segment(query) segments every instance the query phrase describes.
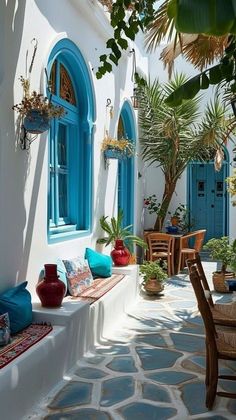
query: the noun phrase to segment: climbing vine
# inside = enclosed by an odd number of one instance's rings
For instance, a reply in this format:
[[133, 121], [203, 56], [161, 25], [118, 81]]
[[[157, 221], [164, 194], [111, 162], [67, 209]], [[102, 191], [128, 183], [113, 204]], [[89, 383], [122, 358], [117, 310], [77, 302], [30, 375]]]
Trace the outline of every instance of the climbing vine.
[[[100, 58], [100, 65], [95, 76], [99, 79], [103, 77], [107, 72], [111, 72], [113, 64], [117, 65], [122, 54], [122, 50], [128, 50], [128, 39], [133, 41], [140, 30], [144, 31], [148, 27], [149, 23], [153, 20], [155, 11], [153, 6], [156, 0], [117, 0], [109, 7], [110, 13], [110, 23], [114, 30], [113, 37], [106, 42], [106, 47], [110, 49], [110, 53], [101, 55]], [[100, 2], [104, 5], [104, 1]]]

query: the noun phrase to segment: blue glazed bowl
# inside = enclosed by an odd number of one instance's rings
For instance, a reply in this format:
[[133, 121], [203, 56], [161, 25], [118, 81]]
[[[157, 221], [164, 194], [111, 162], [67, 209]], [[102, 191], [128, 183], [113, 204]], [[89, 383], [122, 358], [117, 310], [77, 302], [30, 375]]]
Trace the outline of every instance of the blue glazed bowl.
[[178, 233], [178, 227], [176, 226], [168, 226], [166, 229], [167, 232], [170, 233]]
[[38, 110], [32, 110], [27, 113], [27, 114], [24, 119], [24, 124], [23, 122], [26, 131], [33, 134], [40, 134], [48, 130], [49, 128], [49, 121], [48, 117], [46, 113], [43, 113]]

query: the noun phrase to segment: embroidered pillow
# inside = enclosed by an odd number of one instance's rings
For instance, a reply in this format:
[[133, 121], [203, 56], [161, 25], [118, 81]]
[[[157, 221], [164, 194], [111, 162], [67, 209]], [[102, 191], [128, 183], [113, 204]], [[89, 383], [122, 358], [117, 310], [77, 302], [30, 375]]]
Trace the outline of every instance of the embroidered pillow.
[[8, 344], [10, 340], [10, 323], [8, 313], [4, 313], [6, 314], [0, 315], [0, 346], [3, 346]]
[[66, 270], [67, 281], [69, 293], [73, 296], [78, 296], [81, 292], [92, 284], [93, 280], [92, 274], [87, 261], [82, 257], [78, 257], [70, 260], [63, 260]]
[[24, 282], [6, 291], [0, 295], [0, 314], [4, 314], [8, 312], [10, 323], [11, 333], [14, 334], [21, 330], [25, 328], [32, 323], [32, 311], [31, 296], [29, 292], [26, 288], [28, 282]]
[[112, 274], [112, 260], [110, 256], [102, 254], [93, 250], [94, 249], [86, 248], [85, 257], [88, 260], [89, 266], [94, 277], [105, 277], [103, 278], [110, 277]]

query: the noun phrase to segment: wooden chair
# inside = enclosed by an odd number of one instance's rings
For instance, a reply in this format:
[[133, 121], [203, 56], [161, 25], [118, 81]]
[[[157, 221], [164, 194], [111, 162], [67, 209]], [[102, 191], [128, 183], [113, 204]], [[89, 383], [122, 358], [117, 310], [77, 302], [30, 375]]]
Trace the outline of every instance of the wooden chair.
[[212, 409], [216, 395], [231, 398], [236, 398], [236, 393], [232, 393], [223, 391], [217, 391], [218, 379], [236, 380], [236, 375], [219, 375], [219, 360], [223, 359], [226, 360], [236, 360], [236, 334], [228, 329], [222, 330], [216, 330], [211, 311], [203, 289], [201, 280], [196, 266], [192, 265], [190, 268], [190, 278], [198, 303], [198, 307], [204, 322], [206, 337], [206, 374], [205, 378], [206, 390], [206, 405], [208, 409]]
[[[179, 273], [181, 269], [182, 268], [186, 265], [185, 262], [187, 258], [195, 258], [197, 253], [199, 253], [202, 247], [206, 231], [207, 230], [197, 230], [199, 231], [192, 232], [188, 234], [187, 234], [180, 238], [179, 257], [177, 273]], [[194, 238], [194, 243], [193, 248], [189, 248], [189, 240], [191, 239]]]
[[171, 276], [174, 272], [174, 237], [168, 234], [162, 233], [152, 233], [147, 236], [148, 247], [149, 251], [149, 259], [150, 261], [154, 261], [158, 259], [162, 259], [167, 261], [167, 266], [168, 276], [171, 277]]
[[209, 285], [204, 272], [199, 254], [197, 252], [195, 259], [187, 260], [187, 264], [189, 272], [190, 273], [192, 267], [195, 266], [198, 272], [200, 282], [204, 290], [205, 296], [208, 302], [210, 309], [212, 313], [213, 320], [216, 325], [220, 325], [232, 327], [236, 327], [236, 302], [230, 303], [220, 304], [214, 303], [212, 297]]

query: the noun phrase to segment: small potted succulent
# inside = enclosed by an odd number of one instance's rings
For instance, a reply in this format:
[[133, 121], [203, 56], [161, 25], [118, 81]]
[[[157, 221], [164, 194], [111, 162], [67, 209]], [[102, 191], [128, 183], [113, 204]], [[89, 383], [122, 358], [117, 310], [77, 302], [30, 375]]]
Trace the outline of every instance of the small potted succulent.
[[63, 107], [59, 106], [53, 105], [50, 98], [44, 97], [43, 94], [32, 91], [30, 94], [30, 86], [29, 79], [26, 79], [21, 76], [20, 79], [24, 92], [22, 101], [20, 103], [13, 106], [12, 109], [18, 112], [23, 120], [23, 125], [26, 131], [33, 134], [39, 134], [49, 129], [49, 123], [50, 119], [54, 118], [58, 118], [64, 115], [65, 111]]
[[166, 272], [163, 267], [161, 267], [159, 259], [155, 261], [146, 261], [141, 265], [140, 266], [140, 273], [142, 274], [143, 278], [142, 284], [144, 288], [148, 293], [157, 294], [163, 291], [164, 287], [164, 283], [165, 281], [168, 277]]
[[120, 139], [115, 139], [109, 136], [107, 131], [106, 130], [106, 134], [102, 142], [102, 144], [101, 149], [104, 154], [105, 159], [120, 159], [120, 160], [129, 158], [133, 156], [135, 152], [135, 148], [133, 142], [127, 139], [122, 138]]
[[221, 263], [221, 267], [219, 271], [213, 272], [212, 280], [213, 280], [214, 289], [219, 292], [228, 292], [229, 289], [226, 283], [228, 279], [229, 280], [235, 278], [235, 273], [231, 271], [227, 271], [228, 267], [232, 266], [235, 260], [235, 245], [229, 242], [229, 238], [227, 236], [219, 238], [213, 238], [208, 241], [203, 247], [204, 250], [210, 250], [210, 255], [212, 259]]

